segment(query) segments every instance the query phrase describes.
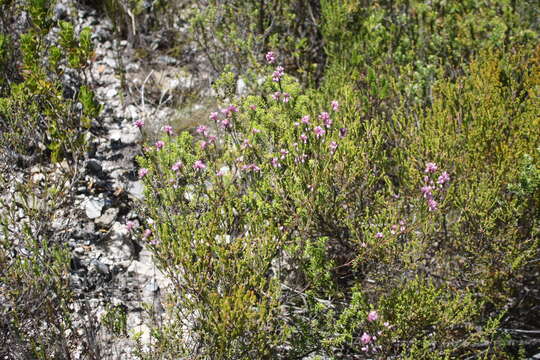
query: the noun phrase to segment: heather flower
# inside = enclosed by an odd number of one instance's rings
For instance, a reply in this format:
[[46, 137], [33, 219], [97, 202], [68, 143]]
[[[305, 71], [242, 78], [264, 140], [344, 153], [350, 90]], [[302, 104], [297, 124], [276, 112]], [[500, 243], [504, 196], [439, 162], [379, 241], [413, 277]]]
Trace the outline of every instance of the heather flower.
[[438, 209], [438, 204], [435, 200], [431, 198], [432, 199], [428, 199], [428, 203], [427, 201], [429, 211], [434, 211]]
[[201, 141], [199, 145], [202, 150], [203, 150], [207, 147], [208, 143], [207, 141]]
[[276, 60], [276, 57], [274, 52], [270, 51], [265, 55], [266, 60], [269, 64], [273, 64]]
[[305, 124], [309, 124], [310, 122], [310, 116], [308, 115], [306, 115], [301, 118], [301, 122]]
[[377, 232], [375, 235], [376, 238], [380, 239], [384, 237], [384, 234], [381, 232]]
[[224, 175], [224, 171], [221, 169], [216, 172], [216, 176], [220, 177]]
[[155, 144], [156, 149], [159, 150], [163, 148], [165, 144], [163, 141], [157, 141]]
[[338, 101], [335, 100], [331, 102], [331, 104], [333, 111], [338, 112], [339, 110], [339, 105]]
[[145, 229], [142, 235], [143, 239], [146, 239], [152, 235], [152, 231], [149, 229]]
[[207, 126], [203, 125], [201, 125], [197, 127], [196, 131], [197, 133], [206, 135], [207, 134], [207, 130], [208, 130]]
[[434, 173], [438, 168], [436, 164], [431, 162], [430, 162], [426, 164], [425, 173]]
[[318, 138], [324, 135], [326, 131], [320, 126], [318, 126], [314, 128], [314, 132], [317, 138]]
[[256, 128], [253, 128], [252, 131], [253, 134], [256, 134], [261, 132], [262, 131]]
[[125, 227], [126, 225], [126, 230], [129, 232], [131, 232], [134, 227], [136, 226], [135, 222], [131, 221], [127, 221]]
[[450, 178], [449, 174], [445, 171], [438, 177], [437, 183], [441, 185], [442, 185], [449, 181], [450, 179]]
[[145, 177], [148, 173], [149, 170], [146, 168], [140, 168], [138, 172], [139, 178], [141, 178]]
[[250, 165], [246, 165], [242, 166], [241, 170], [244, 171], [253, 171], [258, 172], [262, 169], [255, 164], [248, 164]]
[[362, 343], [367, 345], [368, 344], [372, 341], [372, 337], [368, 334], [364, 332], [360, 339]]
[[290, 94], [288, 93], [283, 93], [283, 97], [282, 101], [285, 103], [288, 103], [290, 99]]
[[217, 137], [213, 135], [209, 135], [208, 137], [207, 135], [207, 139], [209, 143], [214, 143], [217, 139]]
[[218, 117], [218, 113], [216, 112], [212, 112], [209, 117], [211, 120], [216, 121], [217, 121]]
[[169, 135], [172, 135], [173, 134], [173, 130], [172, 126], [168, 125], [164, 126], [163, 125], [162, 131], [163, 131]]
[[305, 143], [303, 144], [307, 143], [307, 138], [308, 140], [307, 134], [306, 136], [303, 132], [300, 136], [300, 139]]
[[323, 112], [319, 115], [319, 119], [321, 119], [324, 123], [324, 125], [329, 129], [332, 124], [332, 120], [327, 112]]
[[428, 185], [421, 187], [421, 191], [422, 193], [425, 198], [431, 198], [432, 196], [432, 187]]
[[336, 150], [338, 146], [338, 144], [334, 141], [332, 141], [329, 146], [330, 150], [331, 153], [333, 154]]
[[220, 122], [222, 123], [220, 123], [222, 128], [226, 128], [230, 127], [230, 123], [231, 124], [229, 119], [225, 119]]
[[257, 108], [257, 106], [253, 104], [248, 106], [250, 107], [249, 108], [252, 110], [256, 110]]
[[272, 166], [277, 168], [281, 167], [281, 163], [280, 165], [278, 158], [277, 157], [273, 157], [271, 161]]
[[367, 318], [368, 321], [371, 322], [378, 320], [379, 316], [377, 312], [378, 311], [373, 310], [369, 312]]
[[284, 159], [289, 152], [285, 149], [281, 149], [280, 151], [281, 157], [281, 159]]
[[394, 235], [397, 233], [398, 226], [394, 224], [394, 225], [391, 226], [391, 234]]
[[242, 145], [241, 144], [241, 149], [243, 150], [249, 147], [251, 147], [251, 144], [249, 143], [249, 139], [244, 139]]
[[140, 129], [141, 128], [143, 127], [145, 123], [144, 120], [140, 119], [138, 121], [137, 119], [134, 123], [135, 126]]
[[183, 163], [180, 161], [176, 162], [176, 163], [172, 165], [171, 170], [176, 171], [180, 170], [183, 166]]
[[271, 95], [272, 98], [277, 101], [278, 100], [279, 100], [281, 96], [281, 92], [277, 91], [275, 92], [273, 92], [275, 93]]
[[303, 154], [300, 156], [295, 158], [295, 163], [304, 163], [305, 161], [308, 157], [308, 155], [304, 154]]
[[340, 128], [339, 130], [339, 134], [340, 138], [344, 138], [346, 136], [347, 132], [347, 128]]
[[198, 170], [202, 170], [206, 168], [206, 166], [203, 161], [199, 160], [195, 161], [195, 162], [193, 166], [194, 169]]
[[229, 105], [227, 109], [229, 114], [234, 112], [238, 112], [239, 111], [237, 107], [234, 105]]
[[279, 82], [284, 74], [284, 69], [282, 66], [278, 66], [274, 72], [272, 76], [273, 81], [275, 82]]

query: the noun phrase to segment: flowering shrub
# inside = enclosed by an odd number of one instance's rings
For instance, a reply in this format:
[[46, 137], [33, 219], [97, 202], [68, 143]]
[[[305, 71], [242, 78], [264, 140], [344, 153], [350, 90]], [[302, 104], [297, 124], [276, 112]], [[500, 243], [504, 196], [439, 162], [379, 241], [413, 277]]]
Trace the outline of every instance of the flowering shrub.
[[[537, 97], [508, 102], [508, 94], [518, 90], [515, 82], [500, 83], [501, 74], [519, 73], [525, 79], [525, 91], [535, 91], [537, 59], [526, 52], [518, 59], [486, 56], [469, 67], [470, 75], [459, 78], [460, 87], [449, 81], [438, 82], [431, 110], [410, 116], [397, 110], [390, 125], [383, 114], [361, 119], [357, 93], [345, 84], [340, 88], [341, 98], [334, 98], [331, 91], [304, 90], [281, 69], [273, 54], [266, 54], [268, 75], [262, 95], [238, 99], [208, 116], [213, 126], [199, 126], [193, 136], [185, 132], [176, 137], [164, 137], [162, 150], [149, 149], [140, 160], [147, 189], [147, 214], [155, 222], [148, 239], [160, 265], [175, 284], [170, 310], [174, 324], [156, 331], [157, 349], [163, 353], [210, 358], [293, 358], [315, 353], [341, 358], [386, 358], [400, 354], [414, 358], [461, 357], [471, 353], [502, 354], [506, 351], [497, 329], [516, 288], [512, 282], [538, 250], [538, 223], [516, 198], [506, 196], [503, 189], [519, 175], [512, 163], [524, 152], [531, 153], [540, 140], [532, 128], [539, 126]], [[512, 123], [504, 127], [486, 125], [506, 118], [512, 113]], [[489, 149], [479, 142], [491, 130]], [[518, 226], [532, 220], [533, 226]], [[483, 348], [486, 341], [494, 345]]]

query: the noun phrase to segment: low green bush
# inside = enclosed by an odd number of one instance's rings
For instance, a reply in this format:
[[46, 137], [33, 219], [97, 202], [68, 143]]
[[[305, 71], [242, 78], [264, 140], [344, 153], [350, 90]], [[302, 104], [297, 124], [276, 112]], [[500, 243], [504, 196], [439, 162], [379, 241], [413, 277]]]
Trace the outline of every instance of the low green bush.
[[146, 233], [159, 265], [175, 284], [170, 300], [171, 325], [155, 331], [156, 347], [165, 358], [181, 355], [212, 359], [299, 358], [308, 354], [320, 354], [339, 359], [367, 356], [377, 359], [398, 356], [418, 359], [461, 358], [473, 355], [484, 358], [512, 357], [499, 326], [521, 284], [514, 280], [527, 277], [526, 266], [539, 252], [537, 187], [528, 185], [526, 194], [515, 190], [517, 184], [536, 184], [531, 160], [521, 169], [515, 166], [527, 154], [534, 154], [540, 142], [538, 131], [538, 54], [524, 48], [513, 54], [484, 51], [456, 78], [439, 80], [434, 84], [432, 107], [407, 107], [407, 100], [397, 104], [390, 122], [386, 114], [373, 112], [361, 101], [363, 90], [347, 85], [325, 90], [303, 90], [298, 82], [276, 67], [263, 85], [262, 96], [249, 96], [210, 115], [215, 125], [198, 127], [194, 135], [165, 136], [139, 159], [147, 191], [147, 207], [150, 227]]
[[0, 254], [0, 356], [7, 359], [71, 359], [76, 348], [89, 350], [85, 358], [92, 358], [89, 348], [91, 341], [83, 338], [78, 330], [72, 326], [74, 297], [69, 278], [71, 256], [67, 244], [70, 234], [67, 228], [72, 220], [62, 212], [64, 208], [73, 205], [72, 187], [79, 177], [77, 167], [85, 149], [87, 130], [100, 109], [90, 89], [83, 86], [70, 90], [63, 84], [63, 75], [68, 72], [82, 75], [92, 51], [89, 29], [83, 29], [76, 35], [73, 25], [67, 22], [57, 22], [60, 30], [55, 38], [50, 30], [55, 23], [52, 17], [54, 2], [43, 0], [26, 1], [0, 1]]

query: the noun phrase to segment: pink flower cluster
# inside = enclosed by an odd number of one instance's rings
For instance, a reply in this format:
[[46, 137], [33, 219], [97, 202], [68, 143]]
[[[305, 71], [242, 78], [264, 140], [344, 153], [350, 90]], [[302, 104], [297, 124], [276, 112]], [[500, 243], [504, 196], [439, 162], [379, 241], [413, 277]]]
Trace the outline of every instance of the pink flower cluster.
[[[432, 179], [437, 171], [439, 166], [432, 162], [428, 162], [423, 173], [428, 174], [424, 176], [424, 185], [420, 189], [422, 195], [426, 200], [429, 211], [436, 211], [438, 208], [438, 203], [435, 199], [434, 193], [440, 189], [446, 184], [450, 181], [450, 177], [448, 173], [444, 171], [438, 176], [436, 182]], [[439, 185], [438, 188], [435, 183]]]
[[265, 58], [268, 63], [271, 64], [275, 63], [276, 59], [276, 56], [274, 52], [270, 51], [267, 54], [266, 52]]
[[[376, 353], [382, 349], [380, 345], [378, 347], [375, 343], [377, 339], [377, 336], [382, 334], [382, 331], [377, 331], [376, 335], [368, 333], [369, 332], [364, 331], [359, 339], [362, 346], [361, 350], [365, 352], [369, 352]], [[371, 310], [367, 315], [367, 319], [366, 319], [368, 323], [374, 323], [379, 320], [380, 316], [376, 310]], [[388, 321], [383, 324], [385, 328], [390, 328]]]
[[[213, 112], [209, 115], [209, 119], [217, 123], [221, 128], [226, 129], [231, 127], [232, 123], [231, 121], [233, 114], [239, 112], [239, 110], [237, 106], [231, 104], [231, 105], [220, 110], [220, 112], [225, 117], [221, 120], [218, 112]], [[197, 132], [207, 136], [207, 129], [205, 126], [204, 128], [198, 127]]]
[[284, 68], [281, 66], [277, 66], [276, 70], [273, 72], [272, 79], [275, 82], [279, 82], [283, 76], [284, 74]]
[[166, 126], [163, 126], [162, 131], [163, 131], [168, 135], [170, 136], [173, 135], [173, 130], [172, 126], [168, 125], [164, 125]]
[[275, 91], [271, 96], [275, 101], [279, 101], [281, 99], [282, 102], [284, 103], [288, 103], [291, 97], [292, 96], [288, 93], [283, 93], [279, 91]]

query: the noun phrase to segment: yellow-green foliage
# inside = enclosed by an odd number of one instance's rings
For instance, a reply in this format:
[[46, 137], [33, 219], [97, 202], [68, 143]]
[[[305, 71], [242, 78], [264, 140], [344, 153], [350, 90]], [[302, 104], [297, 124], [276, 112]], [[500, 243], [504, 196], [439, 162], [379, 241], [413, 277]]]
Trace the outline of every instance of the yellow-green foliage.
[[[431, 108], [396, 106], [390, 122], [385, 114], [366, 111], [358, 101], [363, 91], [347, 85], [338, 88], [340, 108], [331, 110], [329, 92], [302, 89], [287, 75], [278, 82], [268, 81], [263, 84], [264, 95], [246, 97], [230, 115], [218, 115], [217, 142], [211, 142], [207, 128], [194, 138], [187, 134], [164, 138], [165, 148], [148, 152], [140, 165], [148, 169], [148, 214], [155, 222], [153, 239], [156, 258], [177, 287], [171, 299], [176, 322], [190, 324], [181, 331], [170, 326], [159, 335], [161, 350], [170, 355], [174, 353], [167, 339], [182, 341], [182, 352], [207, 358], [288, 358], [315, 351], [342, 359], [365, 353], [382, 358], [399, 354], [428, 359], [451, 358], [474, 355], [505, 357], [504, 342], [497, 330], [497, 324], [525, 274], [525, 266], [538, 252], [538, 206], [535, 156], [540, 140], [536, 129], [539, 124], [537, 55], [525, 48], [511, 55], [486, 50], [464, 70], [464, 76], [435, 82]], [[431, 210], [420, 188], [430, 184], [436, 205]], [[361, 337], [381, 333], [365, 347]], [[380, 319], [368, 322], [367, 313], [376, 310]], [[323, 112], [328, 112], [333, 124], [325, 126]], [[170, 169], [178, 160], [183, 166], [178, 170]], [[316, 125], [326, 132], [317, 138]], [[310, 115], [309, 125], [301, 121], [304, 115]], [[203, 161], [205, 169], [196, 168], [196, 161]], [[437, 183], [446, 171], [450, 178]], [[291, 94], [289, 101], [283, 101], [283, 93]], [[203, 345], [195, 349], [189, 339]], [[432, 161], [438, 168], [426, 171]], [[482, 347], [485, 342], [496, 344], [490, 348]], [[519, 166], [527, 153], [529, 162]], [[278, 100], [270, 95], [280, 91]]]

